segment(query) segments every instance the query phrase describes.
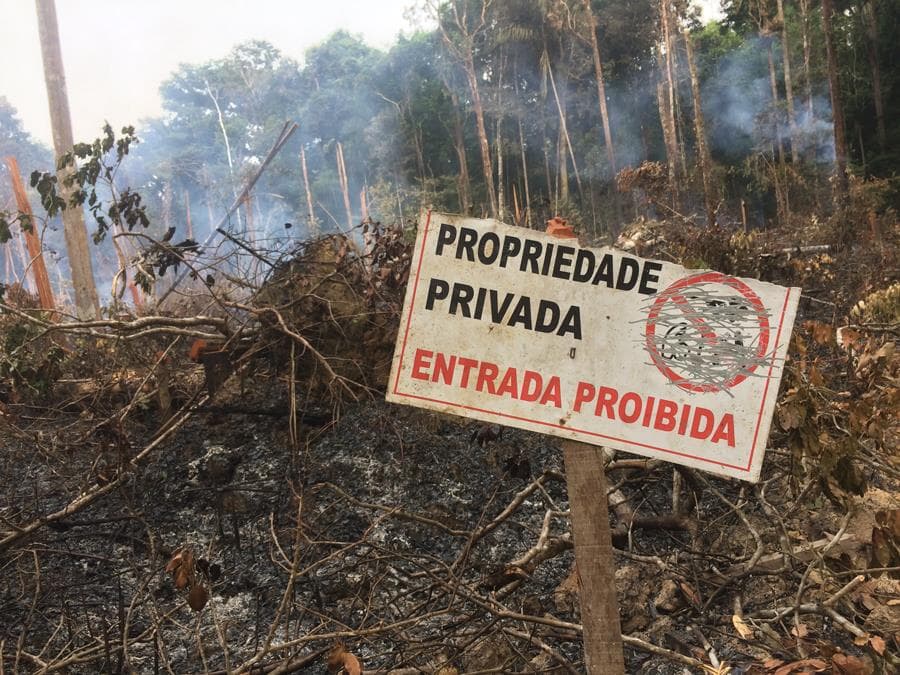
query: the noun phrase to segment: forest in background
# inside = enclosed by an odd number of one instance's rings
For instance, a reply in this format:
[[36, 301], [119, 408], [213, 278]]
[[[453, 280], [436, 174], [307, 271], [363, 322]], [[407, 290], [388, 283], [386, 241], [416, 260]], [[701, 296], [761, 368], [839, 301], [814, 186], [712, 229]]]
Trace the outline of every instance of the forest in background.
[[[242, 43], [217, 60], [183, 65], [160, 86], [164, 116], [139, 122], [129, 157], [116, 170], [113, 189], [130, 188], [142, 197], [152, 238], [159, 239], [173, 226], [184, 237], [203, 241], [261, 161], [287, 119], [300, 125], [225, 228], [254, 245], [299, 239], [323, 231], [348, 231], [368, 217], [389, 223], [411, 220], [423, 206], [502, 219], [523, 226], [542, 227], [547, 218], [560, 214], [589, 236], [615, 233], [634, 220], [676, 217], [725, 227], [784, 228], [802, 240], [807, 226], [826, 222], [838, 209], [834, 228], [849, 238], [899, 200], [900, 122], [897, 118], [900, 5], [885, 1], [737, 0], [723, 3], [724, 20], [700, 25], [697, 9], [685, 1], [453, 0], [419, 7], [437, 21], [435, 29], [401, 38], [387, 51], [376, 50], [348, 32], [336, 32], [298, 63], [264, 41]], [[54, 169], [50, 150], [33, 141], [9, 104], [0, 99], [0, 156], [15, 155], [24, 174]], [[64, 264], [51, 280], [58, 288], [67, 274], [62, 228], [51, 220], [43, 238], [47, 251]], [[119, 265], [109, 241], [93, 251], [95, 276], [105, 290]], [[22, 278], [23, 261], [8, 249], [2, 262], [7, 283]], [[15, 211], [6, 165], [0, 178], [0, 210]], [[866, 203], [848, 213], [839, 209], [848, 186]]]

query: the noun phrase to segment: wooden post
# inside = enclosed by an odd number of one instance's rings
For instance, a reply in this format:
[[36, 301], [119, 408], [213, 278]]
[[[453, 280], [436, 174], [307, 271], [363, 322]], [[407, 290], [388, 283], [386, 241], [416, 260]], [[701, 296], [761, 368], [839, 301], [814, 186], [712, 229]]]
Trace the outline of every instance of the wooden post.
[[624, 656], [615, 583], [615, 568], [608, 515], [607, 485], [601, 447], [568, 440], [563, 442], [564, 459], [579, 589], [586, 670], [590, 675], [624, 675]]
[[32, 269], [35, 283], [40, 300], [42, 309], [51, 311], [55, 309], [55, 304], [53, 294], [44, 260], [40, 241], [35, 230], [35, 223], [16, 159], [10, 156], [5, 159], [11, 177], [12, 187], [15, 197], [18, 211], [28, 217], [32, 226], [29, 230], [23, 229], [30, 259], [30, 265]]
[[[74, 145], [54, 0], [36, 0], [38, 24], [55, 153], [57, 161], [64, 155], [72, 151]], [[80, 319], [93, 319], [99, 315], [99, 301], [94, 280], [86, 227], [81, 207], [65, 208], [62, 214], [66, 244], [74, 289], [76, 312]], [[71, 190], [65, 186], [65, 179], [73, 170], [72, 166], [58, 172], [60, 194], [68, 203]]]
[[[615, 583], [615, 568], [608, 512], [607, 485], [601, 447], [566, 439], [562, 444], [579, 588], [586, 670], [589, 675], [624, 675], [624, 656]], [[547, 222], [546, 232], [560, 239], [573, 239], [577, 236], [564, 219], [557, 216]]]

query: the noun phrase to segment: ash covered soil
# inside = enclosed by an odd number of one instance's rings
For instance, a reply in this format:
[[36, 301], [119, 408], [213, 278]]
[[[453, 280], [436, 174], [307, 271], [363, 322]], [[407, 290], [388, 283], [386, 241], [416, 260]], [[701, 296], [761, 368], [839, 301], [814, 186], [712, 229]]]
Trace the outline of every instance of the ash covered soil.
[[[302, 427], [299, 447], [291, 449], [286, 416], [221, 413], [195, 415], [115, 490], [90, 506], [43, 528], [3, 556], [0, 571], [0, 635], [3, 663], [10, 672], [328, 672], [327, 653], [338, 640], [371, 672], [585, 672], [561, 452], [552, 438], [510, 429], [498, 431], [464, 420], [369, 400], [345, 408], [336, 423]], [[684, 476], [679, 514], [672, 518], [672, 466], [618, 455], [609, 472], [617, 567], [615, 575], [623, 633], [710, 664], [710, 656], [740, 672], [751, 672], [768, 658], [789, 662], [798, 642], [784, 622], [751, 622], [752, 637], [736, 633], [732, 617], [791, 603], [807, 564], [798, 559], [757, 574], [734, 572], [735, 566], [781, 550], [781, 536], [812, 542], [848, 526], [824, 497], [815, 511], [796, 508], [787, 454], [773, 451], [767, 459], [763, 491], [735, 482]], [[0, 465], [4, 489], [0, 513], [6, 526], [52, 512], [114, 473], [117, 461], [136, 449], [111, 440], [101, 453], [74, 450], [37, 432], [8, 437]], [[628, 673], [680, 673], [701, 671], [628, 644], [625, 657]], [[864, 651], [825, 617], [803, 617], [804, 640], [826, 642], [855, 655]], [[176, 588], [177, 557], [193, 554], [190, 585]], [[232, 383], [216, 403], [254, 403]], [[851, 569], [852, 551], [827, 563]], [[72, 418], [70, 434], [86, 433], [82, 419]], [[814, 596], [822, 577], [806, 580]], [[771, 528], [772, 518], [783, 518], [783, 528]]]

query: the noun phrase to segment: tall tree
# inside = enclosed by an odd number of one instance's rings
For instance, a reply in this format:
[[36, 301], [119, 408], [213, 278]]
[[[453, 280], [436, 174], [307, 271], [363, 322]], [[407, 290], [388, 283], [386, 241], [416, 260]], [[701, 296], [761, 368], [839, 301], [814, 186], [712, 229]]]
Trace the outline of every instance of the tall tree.
[[781, 31], [781, 46], [785, 88], [785, 93], [791, 142], [791, 152], [792, 160], [795, 164], [798, 160], [797, 149], [798, 141], [794, 102], [793, 85], [788, 37], [788, 33], [785, 20], [783, 0], [777, 0], [777, 10], [776, 19]]
[[482, 163], [482, 167], [491, 215], [497, 218], [497, 201], [490, 147], [485, 124], [485, 117], [479, 82], [480, 74], [475, 64], [476, 42], [488, 27], [488, 13], [492, 0], [480, 0], [480, 10], [470, 15], [468, 0], [451, 0], [446, 8], [434, 6], [439, 28], [448, 51], [458, 60], [464, 71], [472, 98], [472, 105], [475, 115], [477, 132]]
[[705, 208], [708, 226], [713, 227], [716, 223], [716, 203], [712, 181], [712, 162], [708, 146], [699, 80], [694, 55], [692, 40], [689, 32], [685, 29], [684, 37], [688, 67], [690, 76], [693, 103], [694, 123], [701, 178], [703, 187]]
[[[69, 108], [54, 0], [36, 0], [40, 41], [55, 152], [58, 160], [72, 151], [74, 146]], [[99, 301], [95, 284], [86, 228], [81, 207], [69, 205], [62, 214], [66, 244], [74, 289], [76, 314], [83, 320], [99, 316]], [[74, 166], [58, 170], [61, 197], [69, 202], [72, 190], [66, 183], [66, 179], [74, 172]]]
[[886, 131], [881, 76], [878, 52], [878, 30], [876, 18], [877, 6], [877, 0], [863, 0], [861, 10], [865, 27], [866, 38], [865, 42], [867, 54], [872, 74], [872, 92], [876, 118], [876, 128], [879, 147], [884, 150], [886, 146]]
[[822, 22], [826, 53], [833, 121], [833, 131], [835, 151], [836, 193], [838, 201], [842, 202], [847, 190], [848, 185], [847, 172], [847, 148], [845, 134], [845, 123], [838, 65], [834, 41], [832, 20], [833, 16], [833, 0], [822, 0]]
[[587, 18], [588, 31], [590, 36], [598, 96], [601, 121], [603, 129], [607, 157], [613, 177], [617, 172], [617, 164], [615, 154], [615, 149], [613, 144], [606, 98], [606, 90], [602, 64], [597, 36], [597, 27], [590, 0], [584, 0], [584, 5]]

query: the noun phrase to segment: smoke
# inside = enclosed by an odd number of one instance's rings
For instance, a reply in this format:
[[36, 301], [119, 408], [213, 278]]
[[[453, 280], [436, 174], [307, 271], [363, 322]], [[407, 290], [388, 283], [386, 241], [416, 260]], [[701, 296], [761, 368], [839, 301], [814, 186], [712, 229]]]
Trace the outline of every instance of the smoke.
[[[779, 139], [787, 148], [792, 143], [799, 154], [813, 161], [822, 163], [832, 161], [834, 156], [830, 103], [827, 98], [818, 95], [814, 97], [812, 115], [807, 106], [807, 100], [796, 85], [794, 93], [795, 117], [794, 130], [790, 128], [783, 91], [779, 91], [778, 107], [773, 106], [768, 60], [769, 39], [753, 37], [747, 39], [738, 49], [728, 54], [712, 67], [713, 73], [702, 86], [703, 106], [710, 146], [715, 154], [728, 159], [744, 156], [755, 150], [768, 150]], [[773, 44], [777, 68], [781, 49]], [[776, 78], [780, 88], [783, 74], [776, 72]]]

